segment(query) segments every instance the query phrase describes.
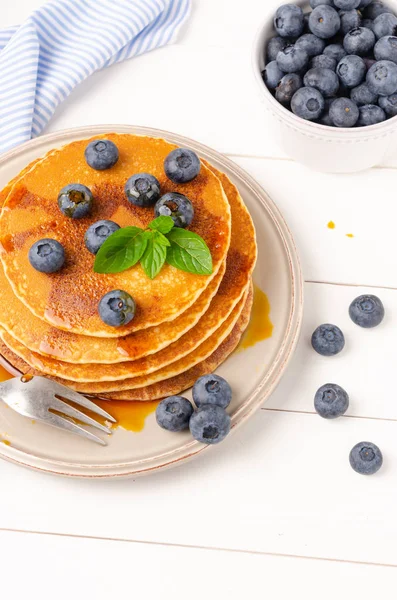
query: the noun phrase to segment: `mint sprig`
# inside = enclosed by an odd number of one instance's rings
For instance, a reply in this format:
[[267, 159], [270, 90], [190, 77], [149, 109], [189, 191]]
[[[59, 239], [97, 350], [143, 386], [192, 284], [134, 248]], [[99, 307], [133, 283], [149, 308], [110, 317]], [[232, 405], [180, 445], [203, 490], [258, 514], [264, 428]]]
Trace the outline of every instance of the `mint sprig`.
[[140, 261], [143, 270], [150, 279], [154, 279], [158, 274], [166, 262], [178, 269], [195, 274], [208, 275], [213, 272], [211, 252], [204, 240], [196, 233], [175, 227], [172, 217], [166, 216], [160, 216], [149, 223], [148, 228], [130, 227], [121, 228], [108, 237], [99, 250], [94, 263], [94, 271], [98, 273], [119, 273], [132, 267]]

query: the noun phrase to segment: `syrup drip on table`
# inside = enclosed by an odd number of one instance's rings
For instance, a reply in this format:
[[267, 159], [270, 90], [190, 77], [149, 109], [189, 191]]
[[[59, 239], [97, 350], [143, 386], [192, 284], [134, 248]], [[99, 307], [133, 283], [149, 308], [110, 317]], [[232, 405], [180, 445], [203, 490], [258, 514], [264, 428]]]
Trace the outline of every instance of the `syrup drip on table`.
[[270, 311], [271, 309], [269, 301], [266, 295], [258, 286], [254, 284], [254, 295], [253, 304], [250, 322], [246, 331], [243, 336], [241, 341], [237, 349], [238, 352], [253, 346], [262, 341], [271, 337], [273, 330], [273, 325], [270, 319]]

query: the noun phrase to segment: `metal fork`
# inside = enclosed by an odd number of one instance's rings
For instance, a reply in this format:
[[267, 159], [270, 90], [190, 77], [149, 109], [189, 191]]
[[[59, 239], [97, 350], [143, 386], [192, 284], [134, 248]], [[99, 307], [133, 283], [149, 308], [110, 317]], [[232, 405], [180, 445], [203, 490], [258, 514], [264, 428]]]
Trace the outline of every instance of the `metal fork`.
[[101, 408], [80, 394], [66, 387], [44, 377], [24, 375], [20, 378], [16, 378], [0, 383], [0, 400], [20, 414], [81, 436], [102, 445], [106, 446], [107, 442], [65, 417], [69, 417], [77, 420], [109, 435], [113, 431], [64, 401], [68, 400], [79, 406], [87, 409], [113, 423], [117, 422], [114, 418]]

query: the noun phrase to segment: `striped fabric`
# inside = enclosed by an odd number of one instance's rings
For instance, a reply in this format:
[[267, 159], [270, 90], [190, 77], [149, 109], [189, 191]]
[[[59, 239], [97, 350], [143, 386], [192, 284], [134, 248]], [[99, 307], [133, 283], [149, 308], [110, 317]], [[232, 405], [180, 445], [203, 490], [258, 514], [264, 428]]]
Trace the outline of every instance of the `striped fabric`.
[[33, 13], [21, 26], [7, 28], [0, 31], [0, 153], [5, 151], [40, 134], [51, 118], [56, 108], [78, 84], [95, 71], [167, 44], [174, 41], [190, 10], [190, 0], [51, 0]]

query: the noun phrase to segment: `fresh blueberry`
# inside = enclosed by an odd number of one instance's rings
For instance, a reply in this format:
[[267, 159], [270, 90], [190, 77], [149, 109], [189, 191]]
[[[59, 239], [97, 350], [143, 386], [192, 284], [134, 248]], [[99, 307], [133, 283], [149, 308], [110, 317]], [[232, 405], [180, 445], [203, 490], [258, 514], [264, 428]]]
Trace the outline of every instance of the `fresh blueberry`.
[[335, 6], [339, 9], [344, 11], [348, 11], [353, 9], [357, 9], [359, 7], [361, 0], [333, 0]]
[[326, 5], [320, 5], [313, 10], [309, 19], [309, 26], [312, 33], [323, 39], [330, 39], [338, 33], [341, 24], [338, 12], [330, 6]]
[[156, 420], [159, 426], [169, 431], [176, 432], [188, 429], [190, 419], [194, 411], [192, 404], [189, 400], [181, 396], [171, 396], [162, 400], [158, 405], [156, 409]]
[[100, 248], [107, 238], [120, 228], [120, 226], [114, 222], [109, 220], [100, 220], [90, 226], [87, 230], [84, 237], [85, 244], [87, 248], [92, 254], [96, 254]]
[[130, 203], [142, 207], [148, 207], [154, 205], [160, 196], [160, 184], [157, 178], [150, 174], [146, 173], [139, 173], [130, 177], [125, 184], [125, 193]]
[[323, 113], [318, 122], [321, 124], [326, 126], [333, 127], [334, 125], [332, 121], [330, 116], [329, 111]]
[[170, 192], [161, 197], [157, 202], [155, 206], [155, 217], [164, 216], [171, 216], [176, 227], [184, 228], [190, 225], [194, 217], [194, 209], [190, 200], [185, 196], [178, 193]]
[[311, 87], [319, 90], [324, 98], [334, 97], [337, 93], [339, 88], [339, 79], [335, 72], [329, 69], [323, 68], [315, 68], [308, 70], [304, 77], [304, 85], [307, 87]]
[[320, 55], [313, 57], [310, 64], [310, 68], [319, 68], [324, 69], [322, 68], [329, 69], [335, 71], [337, 65], [337, 61], [333, 58], [324, 54], [320, 54]]
[[279, 36], [275, 36], [268, 41], [266, 52], [266, 58], [267, 62], [275, 61], [277, 57], [278, 52], [284, 49], [288, 44], [288, 40]]
[[334, 6], [333, 1], [334, 0], [310, 0], [310, 5], [313, 9], [317, 7], [318, 6], [323, 5]]
[[311, 339], [312, 345], [315, 351], [324, 356], [332, 356], [337, 354], [343, 350], [345, 343], [343, 332], [336, 326], [331, 324], [322, 324], [314, 332]]
[[268, 63], [265, 68], [262, 72], [262, 77], [265, 84], [269, 90], [275, 90], [284, 76], [285, 74], [279, 67], [276, 61], [271, 61], [273, 62]]
[[372, 50], [376, 42], [375, 35], [371, 30], [363, 27], [358, 27], [353, 29], [345, 35], [343, 44], [345, 49], [348, 54], [353, 55], [363, 56], [369, 54]]
[[378, 326], [384, 319], [385, 312], [383, 304], [377, 296], [371, 295], [362, 295], [353, 300], [349, 308], [349, 314], [353, 322], [363, 328], [372, 328]]
[[369, 88], [375, 93], [382, 96], [388, 96], [394, 94], [397, 90], [397, 64], [388, 60], [381, 60], [373, 65], [368, 71], [366, 79]]
[[88, 165], [96, 170], [105, 170], [114, 166], [117, 162], [119, 158], [119, 152], [117, 146], [110, 140], [103, 139], [101, 140], [95, 140], [89, 143], [85, 150], [85, 158]]
[[231, 421], [230, 417], [224, 409], [219, 406], [208, 404], [201, 406], [191, 417], [189, 424], [190, 431], [196, 440], [205, 444], [216, 444], [224, 440], [231, 428]]
[[306, 120], [317, 120], [321, 115], [324, 109], [324, 99], [321, 93], [317, 89], [308, 87], [303, 87], [296, 92], [292, 98], [291, 103], [291, 109], [296, 115]]
[[82, 218], [88, 215], [91, 209], [93, 198], [91, 190], [87, 187], [76, 182], [75, 184], [69, 184], [62, 188], [58, 196], [58, 205], [62, 213], [66, 216], [76, 219]]
[[178, 148], [170, 152], [164, 162], [164, 169], [168, 178], [175, 183], [184, 183], [189, 182], [195, 178], [200, 173], [201, 165], [200, 160], [196, 153], [188, 149], [182, 148]]
[[317, 390], [314, 400], [314, 406], [317, 413], [322, 417], [328, 419], [333, 419], [342, 416], [347, 410], [349, 406], [349, 397], [346, 391], [340, 386], [336, 384], [329, 383], [324, 385]]
[[397, 34], [397, 17], [390, 13], [385, 13], [380, 15], [374, 20], [373, 29], [375, 35], [378, 40], [385, 36], [393, 36]]
[[369, 19], [363, 19], [361, 23], [361, 26], [369, 29], [373, 31], [373, 21]]
[[365, 63], [361, 57], [354, 55], [348, 55], [341, 59], [337, 67], [336, 72], [339, 77], [341, 81], [346, 87], [351, 88], [357, 87], [364, 79], [366, 71]]
[[376, 0], [372, 2], [365, 8], [364, 13], [365, 18], [369, 19], [374, 20], [380, 15], [386, 13], [390, 13], [390, 9], [384, 5], [381, 1]]
[[363, 58], [367, 71], [374, 65], [377, 61], [374, 59], [366, 57], [363, 57]]
[[295, 47], [305, 50], [310, 57], [316, 56], [322, 53], [325, 47], [325, 41], [311, 33], [306, 33], [299, 38], [295, 43]]
[[371, 475], [376, 473], [381, 467], [383, 463], [383, 456], [378, 446], [370, 442], [362, 442], [355, 445], [351, 451], [349, 457], [349, 461], [351, 466], [357, 473], [365, 475]]
[[294, 4], [285, 4], [277, 10], [274, 20], [274, 25], [277, 32], [281, 37], [297, 37], [302, 34], [304, 27], [304, 15], [301, 8]]
[[340, 14], [341, 24], [340, 32], [344, 35], [353, 29], [361, 26], [362, 19], [361, 14], [358, 10], [355, 9], [347, 11], [340, 11], [339, 16]]
[[217, 375], [210, 374], [201, 377], [197, 380], [193, 388], [193, 400], [198, 408], [206, 404], [210, 404], [219, 406], [224, 409], [228, 407], [232, 398], [232, 391], [230, 386], [225, 379]]
[[134, 318], [136, 307], [135, 301], [133, 299], [127, 292], [120, 290], [113, 290], [104, 295], [100, 301], [98, 307], [99, 315], [103, 322], [110, 326], [115, 327], [126, 325]]
[[364, 10], [372, 1], [373, 0], [361, 0], [359, 7], [360, 10]]
[[385, 36], [377, 41], [375, 45], [374, 52], [375, 59], [378, 61], [383, 60], [390, 60], [397, 63], [397, 37], [393, 36]]
[[346, 52], [343, 47], [342, 44], [336, 43], [332, 44], [331, 44], [324, 49], [323, 53], [328, 56], [335, 59], [338, 64], [346, 55]]
[[379, 98], [379, 105], [385, 112], [388, 117], [392, 117], [397, 116], [397, 93], [396, 93], [389, 96], [383, 96]]
[[49, 238], [44, 238], [34, 243], [31, 247], [28, 254], [29, 262], [35, 270], [45, 273], [53, 273], [58, 271], [63, 267], [65, 260], [65, 252], [63, 246], [56, 240]]
[[336, 127], [347, 128], [354, 127], [358, 121], [359, 115], [359, 111], [358, 107], [354, 101], [350, 99], [346, 98], [339, 98], [332, 103], [329, 113], [331, 120]]
[[300, 75], [295, 73], [291, 73], [284, 76], [279, 85], [276, 89], [276, 98], [282, 105], [289, 106], [293, 96], [297, 90], [301, 88], [303, 84]]
[[280, 69], [285, 73], [294, 73], [302, 71], [307, 66], [309, 61], [309, 57], [306, 51], [302, 49], [298, 48], [294, 46], [287, 46], [285, 49], [280, 51], [277, 56], [277, 64]]
[[376, 103], [379, 97], [371, 91], [365, 82], [357, 87], [351, 90], [351, 99], [359, 106]]
[[372, 104], [368, 104], [359, 107], [359, 118], [357, 124], [358, 127], [374, 125], [382, 122], [386, 120], [386, 114], [384, 110], [380, 106]]

